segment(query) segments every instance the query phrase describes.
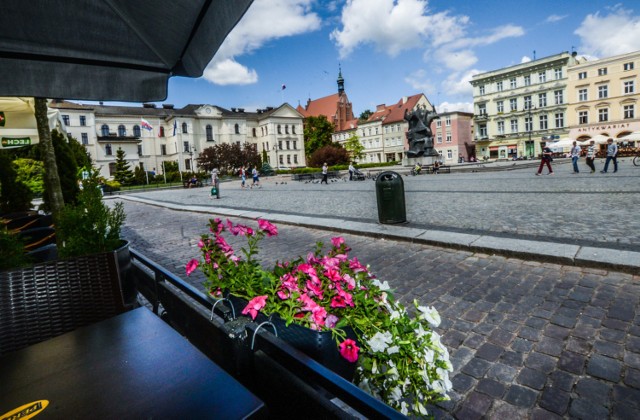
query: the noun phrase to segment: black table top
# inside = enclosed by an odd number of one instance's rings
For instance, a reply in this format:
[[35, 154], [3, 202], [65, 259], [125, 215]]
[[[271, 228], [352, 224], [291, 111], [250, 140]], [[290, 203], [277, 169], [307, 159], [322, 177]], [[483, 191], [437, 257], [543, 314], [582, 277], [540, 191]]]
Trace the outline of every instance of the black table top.
[[208, 418], [227, 419], [244, 418], [265, 413], [264, 404], [233, 378], [205, 356], [185, 339], [146, 308], [140, 308], [6, 355], [0, 358], [0, 419], [20, 407], [32, 407], [39, 402], [46, 406], [36, 418], [95, 418], [140, 419], [163, 418], [201, 419]]

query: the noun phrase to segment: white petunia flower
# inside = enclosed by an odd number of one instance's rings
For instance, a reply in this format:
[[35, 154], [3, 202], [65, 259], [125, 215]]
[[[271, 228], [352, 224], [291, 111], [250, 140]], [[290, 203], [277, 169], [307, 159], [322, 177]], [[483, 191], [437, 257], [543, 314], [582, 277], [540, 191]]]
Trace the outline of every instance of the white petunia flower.
[[398, 402], [401, 399], [403, 395], [401, 389], [398, 387], [394, 387], [392, 390], [391, 388], [390, 397], [394, 402]]
[[392, 334], [387, 331], [383, 333], [377, 332], [368, 342], [369, 346], [373, 352], [384, 352], [392, 341]]
[[387, 281], [381, 282], [377, 279], [374, 279], [372, 283], [380, 289], [381, 291], [385, 291], [390, 290], [390, 287]]
[[396, 345], [389, 347], [386, 350], [389, 355], [394, 354], [399, 352], [399, 347]]
[[417, 338], [420, 338], [424, 336], [428, 331], [423, 328], [422, 324], [418, 324], [418, 327], [415, 329], [414, 330], [415, 333]]
[[438, 327], [441, 323], [441, 319], [439, 314], [436, 309], [432, 307], [418, 306], [417, 308], [420, 313], [419, 318], [425, 320], [434, 327]]
[[400, 410], [401, 414], [406, 415], [404, 416], [408, 415], [408, 407], [407, 403], [403, 401], [402, 403], [401, 401], [401, 408]]

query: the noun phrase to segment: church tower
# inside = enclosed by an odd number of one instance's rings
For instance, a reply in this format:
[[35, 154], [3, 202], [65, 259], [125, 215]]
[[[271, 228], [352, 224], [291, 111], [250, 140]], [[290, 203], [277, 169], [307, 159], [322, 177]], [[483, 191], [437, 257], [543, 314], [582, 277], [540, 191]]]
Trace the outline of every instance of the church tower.
[[339, 66], [339, 73], [337, 81], [338, 87], [338, 94], [341, 95], [344, 93], [344, 79], [341, 73], [341, 66]]

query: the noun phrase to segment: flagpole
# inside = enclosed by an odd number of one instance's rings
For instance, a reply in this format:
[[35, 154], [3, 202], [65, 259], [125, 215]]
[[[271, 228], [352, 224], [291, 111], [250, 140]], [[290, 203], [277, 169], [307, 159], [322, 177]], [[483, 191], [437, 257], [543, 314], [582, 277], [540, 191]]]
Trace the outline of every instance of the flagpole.
[[164, 181], [165, 185], [167, 183], [166, 174], [165, 166], [165, 162], [163, 159], [162, 163], [163, 175], [164, 177]]

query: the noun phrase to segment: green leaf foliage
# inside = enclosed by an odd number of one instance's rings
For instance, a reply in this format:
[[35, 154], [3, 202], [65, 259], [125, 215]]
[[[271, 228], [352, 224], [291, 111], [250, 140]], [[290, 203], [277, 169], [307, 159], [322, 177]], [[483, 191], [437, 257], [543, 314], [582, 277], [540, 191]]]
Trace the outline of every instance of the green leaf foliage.
[[304, 119], [304, 132], [305, 152], [306, 156], [310, 156], [317, 150], [325, 146], [332, 144], [332, 135], [334, 131], [334, 125], [328, 121], [326, 117], [321, 115], [317, 117], [312, 116]]

